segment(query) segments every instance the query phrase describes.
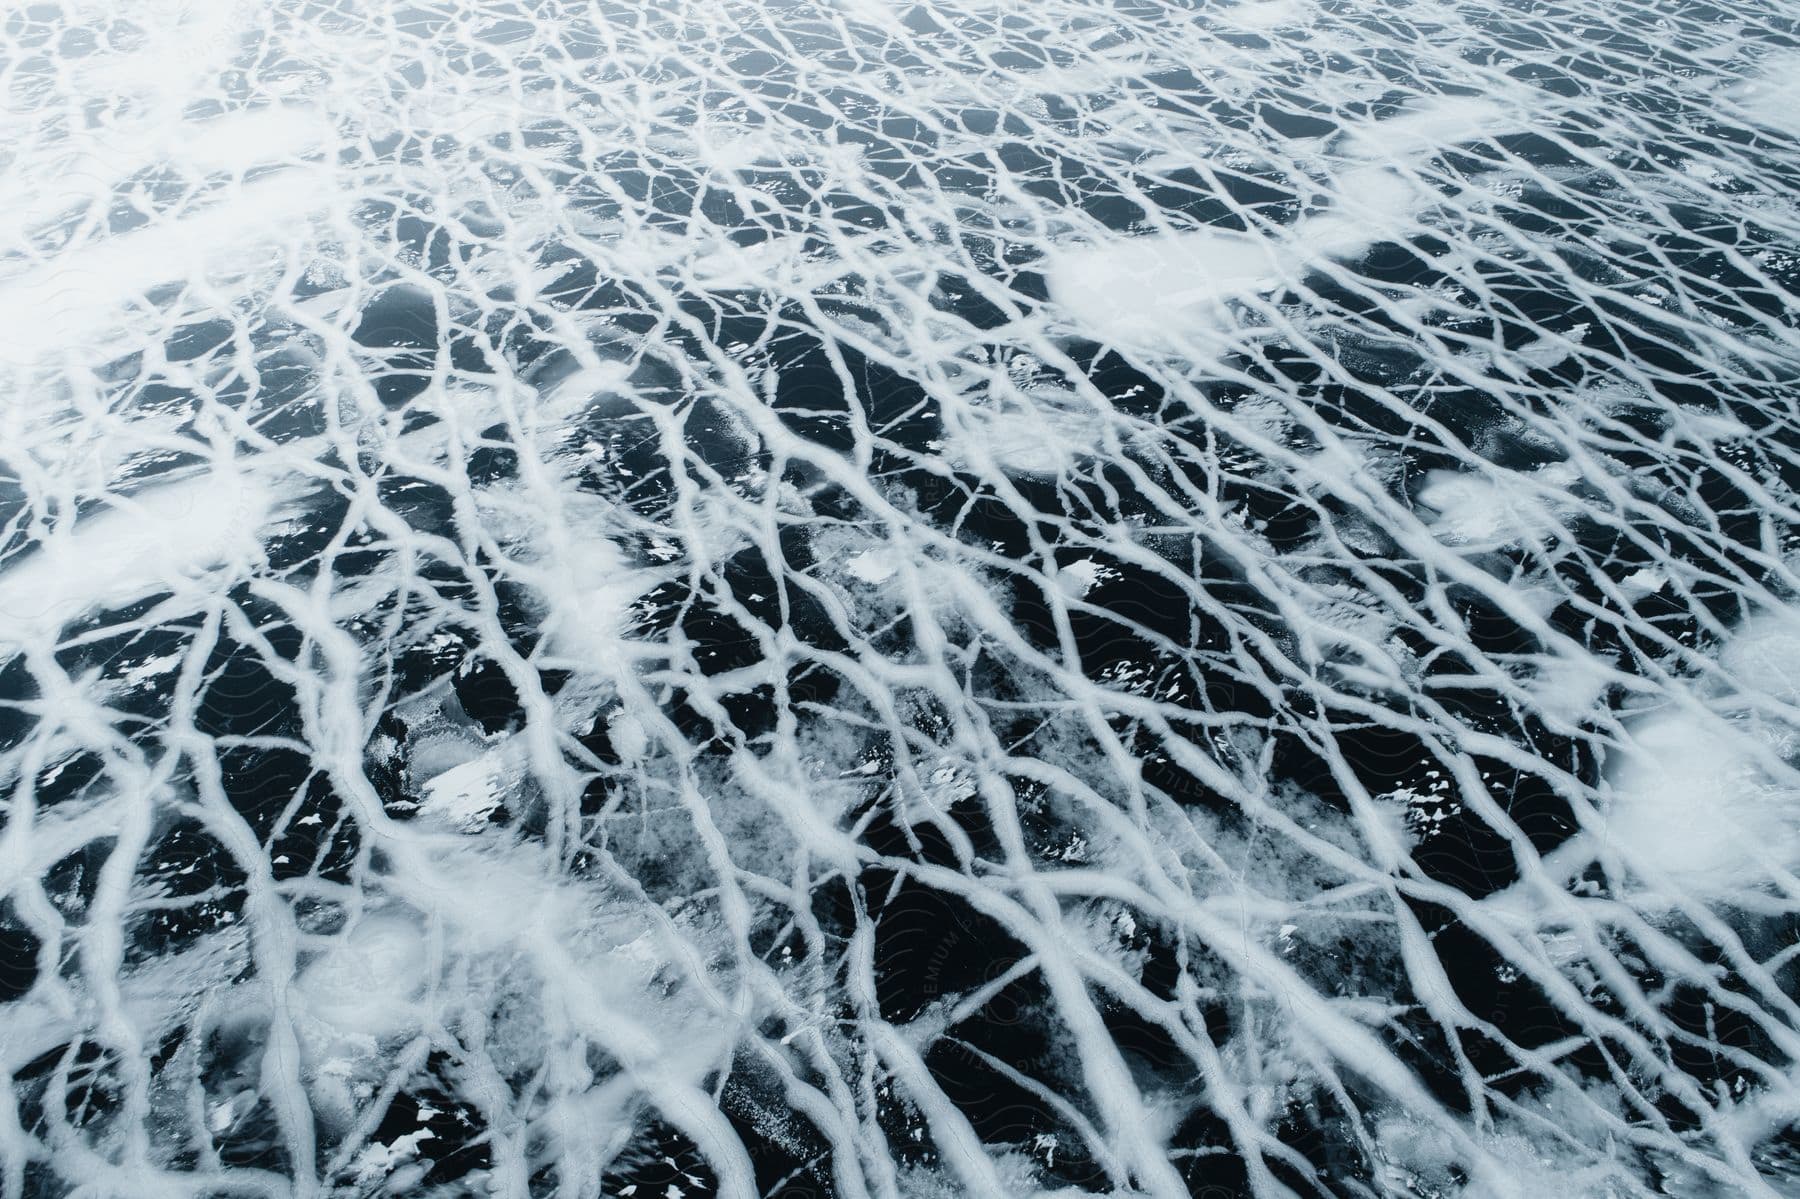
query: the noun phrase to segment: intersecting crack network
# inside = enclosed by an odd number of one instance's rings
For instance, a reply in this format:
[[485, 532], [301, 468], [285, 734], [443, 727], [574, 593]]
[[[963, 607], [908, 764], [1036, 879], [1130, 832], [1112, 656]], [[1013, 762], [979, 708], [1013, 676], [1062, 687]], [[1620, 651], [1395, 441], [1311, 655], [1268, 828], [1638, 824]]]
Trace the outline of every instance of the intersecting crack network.
[[0, 1196], [169, 1196], [1772, 1196], [1800, 1188], [1800, 332], [1800, 16], [1785, 2], [1209, 0], [55, 0], [0, 14]]

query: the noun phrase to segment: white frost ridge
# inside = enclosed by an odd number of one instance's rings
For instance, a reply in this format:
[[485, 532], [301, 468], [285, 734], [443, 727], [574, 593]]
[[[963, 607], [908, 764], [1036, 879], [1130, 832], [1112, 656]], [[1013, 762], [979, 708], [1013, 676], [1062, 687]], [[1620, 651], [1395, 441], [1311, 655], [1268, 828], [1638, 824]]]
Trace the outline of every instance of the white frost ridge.
[[63, 0], [9, 6], [0, 36], [0, 1199], [711, 1199], [1074, 1199], [1599, 1199], [1800, 1194], [1800, 330], [1793, 5], [1161, 3], [1150, 0], [506, 0], [323, 4], [283, 0]]

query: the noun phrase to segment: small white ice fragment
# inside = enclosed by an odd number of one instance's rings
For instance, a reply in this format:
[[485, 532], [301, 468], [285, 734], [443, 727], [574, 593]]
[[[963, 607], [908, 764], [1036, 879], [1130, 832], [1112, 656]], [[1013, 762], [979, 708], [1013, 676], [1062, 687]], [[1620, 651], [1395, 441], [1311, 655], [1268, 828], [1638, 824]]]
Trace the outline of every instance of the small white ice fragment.
[[615, 752], [623, 762], [634, 762], [642, 759], [648, 750], [650, 741], [649, 734], [641, 719], [622, 708], [608, 718], [608, 737]]
[[1084, 559], [1062, 567], [1058, 572], [1058, 581], [1064, 592], [1073, 598], [1078, 598], [1084, 595], [1096, 585], [1104, 575], [1104, 568], [1098, 563], [1090, 559]]
[[501, 802], [512, 780], [513, 770], [500, 753], [490, 752], [438, 774], [425, 784], [420, 814], [433, 817], [463, 832], [475, 831], [485, 825]]
[[869, 550], [858, 553], [846, 561], [845, 566], [846, 573], [860, 582], [875, 585], [888, 581], [896, 572], [896, 568], [887, 555], [879, 551]]

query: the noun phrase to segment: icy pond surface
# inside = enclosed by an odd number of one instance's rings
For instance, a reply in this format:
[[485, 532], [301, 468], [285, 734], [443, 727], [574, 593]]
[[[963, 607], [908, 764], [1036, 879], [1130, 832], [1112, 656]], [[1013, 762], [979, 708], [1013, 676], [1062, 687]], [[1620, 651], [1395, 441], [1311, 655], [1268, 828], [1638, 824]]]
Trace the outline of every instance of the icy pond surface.
[[314, 1197], [1499, 1199], [1800, 1195], [1800, 13], [1789, 0], [1411, 0], [21, 0], [0, 17], [0, 1199]]

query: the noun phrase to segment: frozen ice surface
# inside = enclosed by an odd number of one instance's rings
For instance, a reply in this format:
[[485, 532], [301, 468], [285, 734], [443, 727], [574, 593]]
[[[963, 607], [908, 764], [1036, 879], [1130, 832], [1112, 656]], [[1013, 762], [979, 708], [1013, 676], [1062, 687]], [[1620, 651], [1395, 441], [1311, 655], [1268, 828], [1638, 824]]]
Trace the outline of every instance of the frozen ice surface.
[[46, 0], [0, 11], [0, 1159], [0, 1199], [1111, 1196], [1389, 1199], [1800, 1194], [1800, 20], [1791, 3], [1069, 0]]

